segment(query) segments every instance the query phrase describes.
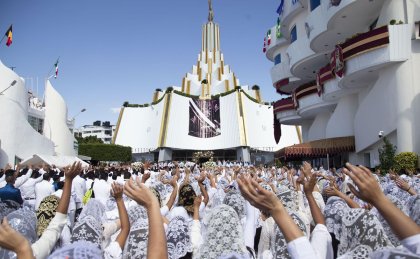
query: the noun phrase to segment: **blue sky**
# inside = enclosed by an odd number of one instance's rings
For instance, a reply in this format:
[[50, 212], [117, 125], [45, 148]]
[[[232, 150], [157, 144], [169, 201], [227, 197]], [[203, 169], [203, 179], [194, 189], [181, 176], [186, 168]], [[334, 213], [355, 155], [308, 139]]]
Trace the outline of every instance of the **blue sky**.
[[[13, 43], [8, 49], [3, 41], [0, 47], [0, 60], [7, 66], [14, 66], [17, 73], [22, 77], [27, 78], [27, 86], [36, 90], [38, 77], [38, 92], [42, 94], [44, 86], [43, 81], [59, 56], [59, 78], [50, 80], [54, 87], [60, 92], [67, 102], [70, 118], [83, 108], [87, 108], [86, 112], [79, 115], [76, 121], [77, 126], [89, 124], [96, 120], [116, 122], [118, 115], [115, 111], [125, 101], [132, 103], [150, 103], [155, 88], [165, 88], [170, 85], [180, 85], [183, 76], [192, 69], [201, 47], [201, 25], [207, 21], [207, 0], [158, 0], [150, 1], [128, 0], [76, 0], [68, 1], [46, 0], [33, 1], [13, 0], [0, 0], [0, 32], [2, 36], [9, 26], [13, 22]], [[260, 85], [264, 100], [272, 101], [280, 98], [272, 86], [270, 75], [271, 62], [267, 60], [262, 52], [264, 35], [268, 29], [274, 25], [277, 19], [276, 12], [279, 0], [213, 0], [215, 20], [221, 27], [221, 46], [227, 64], [229, 64], [243, 85]]]

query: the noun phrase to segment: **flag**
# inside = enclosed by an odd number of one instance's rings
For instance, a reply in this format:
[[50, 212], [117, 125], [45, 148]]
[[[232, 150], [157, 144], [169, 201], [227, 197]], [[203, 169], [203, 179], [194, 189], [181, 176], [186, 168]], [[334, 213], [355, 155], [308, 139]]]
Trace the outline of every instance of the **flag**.
[[267, 33], [267, 46], [271, 45], [271, 29], [269, 29]]
[[5, 32], [5, 36], [7, 37], [7, 40], [6, 45], [9, 46], [12, 44], [12, 25], [10, 25], [10, 26], [6, 33]]
[[58, 74], [58, 67], [59, 59], [57, 59], [57, 60], [54, 66], [55, 66], [55, 76], [53, 77], [57, 78]]

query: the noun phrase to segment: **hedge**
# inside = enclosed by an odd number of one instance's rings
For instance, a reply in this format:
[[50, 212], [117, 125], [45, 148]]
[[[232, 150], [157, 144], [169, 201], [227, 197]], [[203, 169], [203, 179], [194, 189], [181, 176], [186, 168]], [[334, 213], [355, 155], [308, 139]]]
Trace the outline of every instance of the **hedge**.
[[418, 157], [416, 153], [410, 152], [402, 152], [395, 156], [394, 161], [394, 171], [395, 169], [397, 173], [402, 169], [409, 170], [407, 171], [414, 172], [417, 166], [418, 161]]
[[92, 160], [101, 161], [122, 161], [124, 162], [131, 161], [132, 155], [131, 147], [121, 146], [122, 145], [104, 144], [79, 144], [79, 155], [83, 155], [88, 156], [92, 158]]

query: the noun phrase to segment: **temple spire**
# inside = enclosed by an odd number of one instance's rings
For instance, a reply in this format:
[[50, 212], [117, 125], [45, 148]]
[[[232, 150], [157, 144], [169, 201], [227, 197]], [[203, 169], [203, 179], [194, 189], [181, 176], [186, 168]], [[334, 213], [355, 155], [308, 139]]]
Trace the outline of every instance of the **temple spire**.
[[213, 22], [214, 14], [212, 6], [212, 0], [208, 0], [209, 9], [208, 22]]

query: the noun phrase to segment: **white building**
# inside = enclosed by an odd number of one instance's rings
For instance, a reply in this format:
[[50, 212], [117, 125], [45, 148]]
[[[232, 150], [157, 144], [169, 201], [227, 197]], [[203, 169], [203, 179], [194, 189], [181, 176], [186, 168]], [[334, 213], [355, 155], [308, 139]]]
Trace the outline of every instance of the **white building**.
[[279, 15], [277, 22], [267, 33], [266, 46], [266, 57], [275, 64], [271, 70], [272, 81], [277, 92], [288, 96], [275, 103], [275, 115], [282, 125], [301, 125], [302, 129], [303, 144], [281, 150], [277, 155], [289, 160], [297, 158], [324, 157], [328, 154], [331, 158], [329, 162], [338, 165], [346, 160], [374, 167], [379, 164], [378, 149], [383, 143], [378, 134], [381, 130], [397, 147], [397, 152], [410, 151], [420, 153], [420, 72], [420, 39], [418, 21], [420, 21], [420, 2], [416, 0], [282, 0], [278, 9]]
[[95, 125], [85, 125], [79, 128], [74, 130], [75, 137], [76, 136], [81, 137], [86, 138], [84, 137], [94, 136], [101, 140], [106, 144], [110, 144], [116, 128], [115, 125], [111, 125], [106, 123], [102, 123], [98, 120], [99, 124]]
[[1, 123], [0, 132], [0, 167], [4, 167], [8, 163], [13, 165], [22, 160], [30, 158], [35, 154], [42, 155], [75, 156], [77, 153], [77, 144], [67, 125], [67, 107], [65, 101], [61, 96], [53, 87], [49, 81], [46, 82], [45, 91], [45, 99], [42, 101], [29, 92], [25, 86], [25, 81], [14, 72], [0, 62], [0, 97], [0, 119]]
[[126, 104], [121, 109], [114, 138], [114, 143], [132, 147], [134, 158], [144, 157], [161, 161], [174, 159], [179, 160], [191, 159], [193, 151], [214, 151], [216, 159], [251, 161], [262, 159], [255, 157], [263, 151], [275, 151], [284, 146], [299, 143], [298, 135], [295, 127], [282, 126], [282, 135], [287, 137], [280, 138], [280, 131], [277, 135], [278, 145], [274, 137], [273, 116], [273, 106], [263, 102], [260, 92], [259, 87], [240, 86], [239, 80], [226, 62], [221, 51], [219, 25], [213, 22], [211, 14], [209, 20], [202, 28], [202, 40], [201, 51], [198, 56], [197, 62], [189, 73], [184, 76], [180, 87], [174, 86], [162, 91], [158, 88], [155, 93], [151, 104], [140, 105]]

